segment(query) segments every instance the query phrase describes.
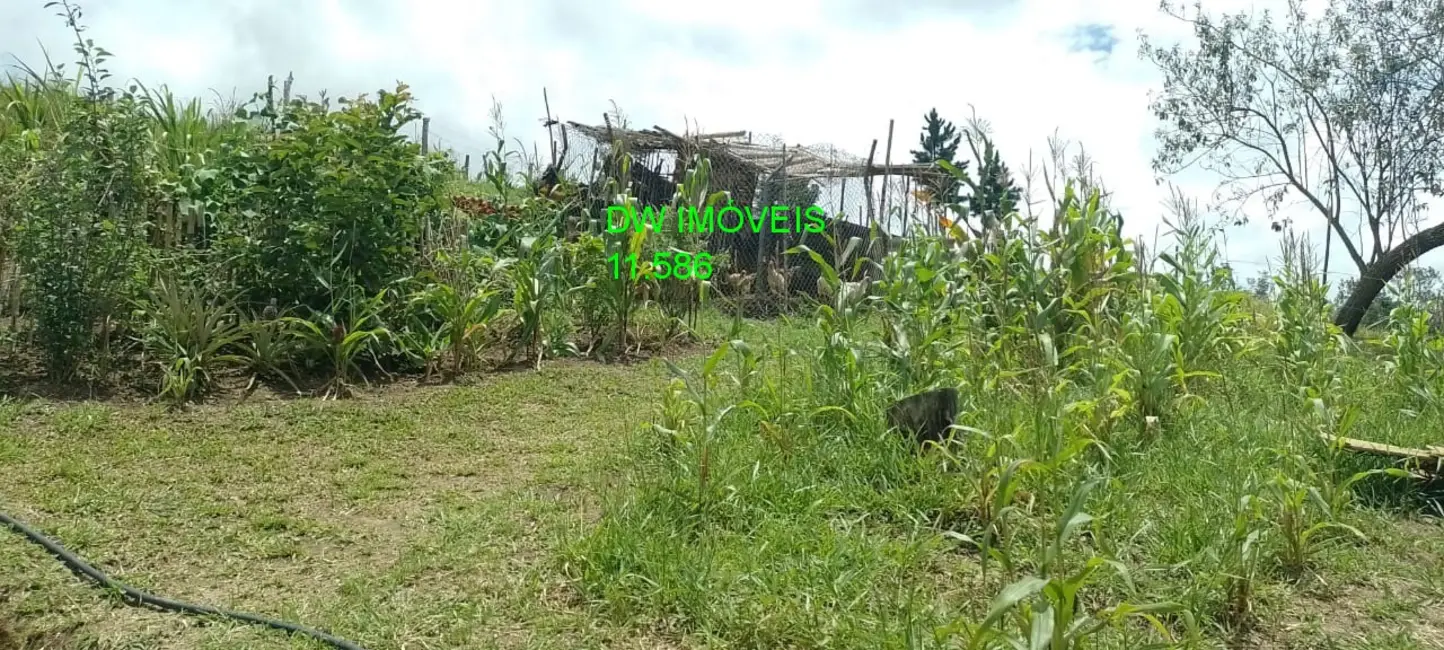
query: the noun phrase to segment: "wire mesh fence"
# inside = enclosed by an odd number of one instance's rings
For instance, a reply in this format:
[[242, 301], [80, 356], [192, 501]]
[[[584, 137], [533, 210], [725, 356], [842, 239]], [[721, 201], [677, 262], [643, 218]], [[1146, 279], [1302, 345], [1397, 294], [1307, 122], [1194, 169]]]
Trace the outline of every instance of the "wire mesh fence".
[[[902, 241], [920, 234], [936, 235], [946, 228], [952, 207], [931, 199], [948, 175], [935, 165], [877, 158], [878, 140], [866, 157], [830, 144], [797, 145], [776, 135], [745, 131], [678, 134], [660, 127], [636, 130], [624, 123], [618, 110], [596, 125], [546, 119], [552, 151], [518, 152], [529, 178], [537, 177], [550, 157], [558, 174], [582, 186], [589, 199], [581, 219], [593, 233], [605, 228], [609, 179], [621, 179], [617, 162], [619, 144], [630, 163], [626, 173], [629, 192], [640, 206], [668, 207], [698, 154], [711, 164], [711, 191], [723, 191], [752, 218], [773, 205], [786, 209], [779, 229], [765, 217], [758, 227], [735, 214], [716, 220], [694, 252], [707, 251], [718, 261], [712, 279], [712, 295], [721, 296], [751, 317], [768, 317], [811, 305], [811, 299], [825, 299], [821, 268], [806, 254], [785, 254], [803, 244], [842, 272], [844, 281], [857, 281], [852, 262], [862, 256], [878, 263]], [[1075, 180], [1081, 188], [1105, 191], [1094, 176], [1091, 158], [1065, 159], [1068, 142], [1050, 142], [1053, 177], [1045, 164], [1043, 173], [1056, 183]], [[1266, 291], [1275, 272], [1273, 261], [1219, 259], [1239, 281], [1257, 293]], [[481, 181], [486, 158], [456, 155], [460, 165]], [[428, 231], [430, 246], [449, 247], [465, 233]], [[1324, 268], [1315, 272], [1345, 287], [1357, 271]], [[822, 232], [813, 232], [798, 208], [815, 207], [826, 222]], [[14, 282], [14, 275], [0, 265], [0, 289]], [[852, 238], [859, 240], [852, 256], [844, 259], [843, 252]], [[1024, 190], [1024, 206], [1034, 206], [1033, 193]], [[463, 138], [455, 141], [472, 150], [483, 149]], [[453, 141], [449, 134], [438, 134], [432, 130], [443, 141]], [[1041, 203], [1051, 202], [1053, 185]], [[677, 215], [671, 215], [673, 229], [679, 226]], [[1031, 180], [1036, 170], [1030, 167], [1025, 176]], [[967, 221], [968, 233], [979, 236]], [[891, 133], [884, 151], [891, 150]], [[7, 301], [0, 299], [0, 316]]]
[[860, 257], [879, 262], [903, 238], [919, 232], [937, 232], [937, 212], [919, 190], [942, 172], [931, 165], [878, 163], [827, 144], [806, 146], [790, 144], [775, 135], [741, 132], [678, 135], [660, 127], [636, 131], [608, 120], [603, 125], [563, 124], [561, 169], [589, 189], [593, 230], [608, 226], [604, 212], [614, 197], [607, 196], [608, 178], [627, 185], [638, 206], [665, 214], [664, 228], [684, 231], [708, 220], [689, 221], [666, 211], [695, 161], [704, 156], [710, 165], [709, 192], [726, 191], [728, 206], [717, 206], [707, 227], [700, 234], [700, 246], [721, 262], [713, 274], [713, 290], [754, 318], [784, 313], [829, 295], [821, 267], [798, 246], [814, 251], [846, 281], [861, 281], [869, 266], [854, 264]]

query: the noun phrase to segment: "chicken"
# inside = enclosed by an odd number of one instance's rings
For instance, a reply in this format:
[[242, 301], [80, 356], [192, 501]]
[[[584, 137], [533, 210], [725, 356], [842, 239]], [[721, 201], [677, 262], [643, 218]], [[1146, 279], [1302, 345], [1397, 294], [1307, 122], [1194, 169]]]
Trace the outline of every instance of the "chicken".
[[745, 273], [738, 271], [727, 274], [724, 279], [730, 294], [738, 296], [746, 295], [755, 277], [754, 273]]
[[841, 297], [840, 304], [848, 306], [854, 306], [860, 303], [868, 294], [871, 288], [871, 282], [865, 278], [863, 281], [855, 282], [845, 282], [841, 283]]
[[833, 296], [832, 288], [824, 276], [820, 275], [816, 281], [816, 285], [817, 295], [822, 302], [831, 303]]
[[791, 277], [796, 268], [780, 268], [774, 265], [769, 265], [767, 272], [767, 282], [769, 290], [777, 296], [785, 296], [789, 290]]

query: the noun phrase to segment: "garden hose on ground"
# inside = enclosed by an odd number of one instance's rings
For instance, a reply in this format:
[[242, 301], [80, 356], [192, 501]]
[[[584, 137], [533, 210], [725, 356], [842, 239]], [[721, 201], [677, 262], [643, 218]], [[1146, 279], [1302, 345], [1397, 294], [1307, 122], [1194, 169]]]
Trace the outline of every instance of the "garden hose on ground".
[[103, 587], [118, 590], [127, 604], [135, 606], [150, 606], [158, 609], [198, 616], [209, 616], [227, 618], [309, 636], [342, 650], [365, 650], [351, 642], [314, 629], [291, 623], [249, 614], [228, 611], [171, 600], [134, 589], [111, 578], [73, 554], [58, 543], [0, 511], [0, 523], [4, 523], [33, 542], [42, 546], [80, 577], [91, 580]]

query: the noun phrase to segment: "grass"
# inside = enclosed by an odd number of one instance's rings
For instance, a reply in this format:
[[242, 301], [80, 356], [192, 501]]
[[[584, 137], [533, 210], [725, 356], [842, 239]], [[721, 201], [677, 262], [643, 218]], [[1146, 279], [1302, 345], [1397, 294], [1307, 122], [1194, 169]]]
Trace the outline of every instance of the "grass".
[[[668, 373], [658, 359], [627, 365], [551, 360], [538, 371], [500, 372], [442, 387], [387, 386], [341, 402], [310, 399], [222, 400], [177, 413], [163, 407], [113, 402], [0, 401], [0, 508], [36, 527], [123, 582], [161, 596], [296, 621], [375, 648], [668, 648], [673, 641], [606, 619], [583, 603], [558, 564], [560, 544], [581, 534], [598, 515], [598, 499], [617, 472], [618, 443], [649, 414]], [[322, 646], [261, 628], [126, 607], [73, 576], [41, 549], [7, 530], [0, 542], [0, 650], [54, 648], [297, 648]], [[802, 333], [749, 323], [747, 335], [787, 339]], [[702, 325], [714, 337], [728, 325], [713, 317]]]
[[[1348, 435], [1415, 447], [1441, 442], [1433, 425], [1444, 412], [1444, 341], [1424, 313], [1397, 308], [1366, 352], [1341, 341], [1306, 245], [1287, 236], [1268, 309], [1239, 291], [1201, 216], [1180, 205], [1168, 249], [1135, 246], [1100, 192], [1068, 182], [1045, 219], [978, 202], [1008, 192], [1005, 177], [975, 188], [970, 208], [988, 215], [987, 236], [910, 237], [861, 280], [862, 263], [798, 248], [821, 268], [825, 303], [796, 325], [756, 326], [709, 354], [679, 354], [670, 379], [661, 364], [540, 363], [546, 351], [562, 351], [569, 318], [606, 313], [627, 342], [670, 351], [670, 323], [657, 308], [634, 311], [636, 286], [598, 280], [602, 247], [526, 243], [508, 265], [437, 264], [457, 285], [422, 299], [435, 313], [405, 320], [389, 354], [433, 363], [447, 322], [459, 375], [495, 310], [460, 290], [475, 285], [510, 293], [510, 342], [538, 371], [497, 372], [459, 386], [365, 385], [359, 354], [387, 330], [372, 320], [382, 303], [337, 302], [306, 327], [305, 347], [330, 361], [322, 392], [348, 401], [218, 398], [189, 410], [109, 402], [0, 401], [0, 506], [39, 526], [136, 587], [173, 597], [295, 620], [380, 648], [558, 647], [901, 648], [1405, 648], [1444, 647], [1444, 550], [1439, 493], [1404, 483], [1380, 462], [1332, 451], [1319, 436]], [[37, 548], [11, 536], [0, 544], [0, 648], [311, 648], [270, 631], [124, 608], [73, 578]], [[165, 390], [176, 404], [198, 395], [244, 333], [201, 295], [149, 301], [196, 319], [155, 319], [141, 348], [168, 372]], [[579, 216], [582, 205], [523, 200], [516, 173], [529, 162], [497, 145], [471, 180], [451, 179], [450, 192], [496, 198], [505, 220], [429, 236], [426, 250], [512, 249], [511, 236]], [[122, 148], [159, 154], [172, 182], [197, 155], [241, 133], [161, 91], [146, 91], [146, 123], [182, 137], [165, 142], [86, 120], [56, 123]], [[52, 369], [70, 371], [101, 312], [87, 308], [101, 267], [44, 280], [36, 315]], [[959, 389], [961, 440], [921, 455], [882, 423], [891, 400], [939, 385]], [[21, 213], [65, 224], [100, 168], [22, 164], [75, 196]], [[287, 165], [259, 179], [295, 214], [346, 212], [354, 191], [284, 194], [297, 167]], [[422, 183], [387, 190], [393, 210], [352, 244], [413, 222], [438, 187]], [[283, 154], [309, 142], [362, 142], [343, 123], [298, 116], [306, 137], [268, 139]], [[355, 174], [418, 169], [387, 126]], [[55, 107], [43, 89], [16, 86], [21, 127]], [[678, 202], [715, 201], [702, 164], [678, 187]], [[24, 394], [26, 354], [13, 354], [0, 378], [4, 394]], [[374, 266], [350, 268], [362, 282], [411, 274], [386, 255]], [[20, 247], [32, 272], [60, 253], [41, 237]], [[713, 309], [704, 325], [715, 344], [731, 324]], [[253, 370], [279, 369], [256, 335]], [[86, 40], [76, 50], [89, 63], [106, 56]], [[629, 205], [627, 183], [603, 183]], [[78, 9], [62, 3], [78, 37]], [[695, 243], [665, 235], [652, 245]], [[856, 238], [840, 250], [869, 250]]]
[[[370, 390], [351, 401], [283, 400], [209, 404], [176, 414], [157, 406], [42, 402], [0, 404], [0, 490], [6, 510], [47, 531], [118, 578], [161, 595], [295, 620], [375, 648], [938, 647], [931, 633], [959, 614], [979, 621], [1008, 574], [994, 561], [984, 576], [978, 556], [941, 532], [978, 533], [976, 472], [937, 472], [940, 454], [914, 459], [873, 426], [846, 426], [825, 416], [792, 422], [743, 409], [712, 431], [708, 486], [698, 498], [695, 457], [668, 451], [658, 433], [637, 426], [654, 417], [669, 373], [656, 360], [628, 366], [557, 360], [532, 371], [489, 374], [468, 385]], [[1237, 635], [1208, 629], [1208, 616], [1220, 611], [1226, 561], [1216, 556], [1239, 497], [1262, 489], [1272, 470], [1287, 468], [1268, 451], [1278, 446], [1313, 455], [1306, 412], [1258, 365], [1241, 364], [1202, 390], [1204, 404], [1150, 445], [1116, 441], [1111, 474], [1087, 509], [1097, 518], [1070, 551], [1108, 555], [1131, 567], [1132, 585], [1107, 576], [1079, 596], [1090, 612], [1120, 601], [1177, 600], [1205, 619], [1202, 647], [1314, 648], [1438, 649], [1444, 622], [1444, 537], [1438, 520], [1418, 514], [1427, 500], [1378, 480], [1360, 483], [1360, 504], [1344, 519], [1367, 534], [1368, 543], [1335, 542], [1317, 550], [1306, 573], [1286, 577], [1266, 554], [1250, 600], [1255, 624]], [[15, 648], [319, 648], [268, 630], [124, 607], [76, 580], [39, 548], [10, 534], [1, 538], [0, 582], [0, 621], [16, 621]], [[1371, 438], [1404, 445], [1438, 440], [1428, 420], [1402, 415], [1365, 358], [1347, 362], [1338, 403], [1358, 405]], [[967, 396], [964, 419], [981, 431], [1020, 433], [1016, 452], [1047, 460], [1048, 413], [1060, 404], [1002, 392]], [[1031, 567], [1073, 486], [1038, 473], [1018, 498], [1004, 546], [1021, 570]], [[744, 335], [756, 348], [820, 346], [810, 322], [750, 327]], [[964, 451], [972, 469], [985, 462], [988, 449], [977, 436]], [[1345, 474], [1370, 466], [1362, 459], [1338, 458], [1334, 467]], [[1275, 502], [1265, 501], [1259, 529], [1278, 517]], [[1139, 647], [1106, 635], [1098, 648]], [[703, 365], [695, 352], [681, 364], [694, 373]], [[765, 403], [765, 385], [748, 394]]]
[[[1104, 571], [1080, 586], [1080, 609], [1097, 614], [1125, 604], [1174, 603], [1176, 611], [1159, 622], [1187, 640], [1184, 611], [1198, 624], [1190, 647], [1329, 648], [1439, 648], [1444, 626], [1444, 547], [1437, 493], [1374, 475], [1358, 481], [1351, 496], [1337, 487], [1355, 473], [1382, 467], [1368, 459], [1333, 454], [1318, 440], [1315, 416], [1257, 354], [1223, 368], [1225, 380], [1194, 383], [1201, 401], [1150, 437], [1119, 429], [1108, 440], [1109, 458], [1064, 445], [1081, 419], [1069, 394], [1018, 392], [1003, 386], [965, 388], [963, 421], [972, 431], [952, 460], [941, 453], [915, 458], [881, 430], [872, 395], [854, 401], [858, 422], [806, 414], [813, 377], [800, 357], [789, 370], [765, 365], [748, 390], [726, 388], [736, 356], [720, 358], [714, 404], [760, 403], [759, 408], [733, 409], [719, 426], [683, 425], [692, 437], [662, 431], [633, 438], [626, 489], [613, 496], [598, 527], [566, 548], [581, 585], [613, 615], [661, 630], [680, 625], [696, 637], [731, 647], [962, 648], [972, 624], [987, 618], [993, 596], [1027, 575], [1067, 574], [1107, 557], [1127, 569], [1128, 579]], [[1363, 355], [1340, 359], [1340, 383], [1330, 397], [1336, 408], [1357, 408], [1353, 435], [1412, 447], [1439, 442], [1435, 418], [1408, 415], [1408, 399]], [[1076, 535], [1055, 540], [1081, 476], [1099, 481]], [[1146, 628], [1127, 624], [1104, 630], [1089, 648], [1145, 648]], [[996, 501], [1003, 465], [1020, 458], [1032, 459], [1012, 498]], [[999, 524], [988, 573], [971, 543]], [[1362, 540], [1343, 533], [1344, 525], [1362, 531]], [[1315, 509], [1309, 490], [1330, 504]]]
[[[661, 386], [663, 372], [656, 363], [629, 367], [557, 361], [537, 373], [508, 373], [489, 377], [474, 386], [387, 391], [347, 402], [275, 401], [234, 407], [206, 406], [178, 416], [152, 407], [115, 408], [101, 404], [35, 404], [5, 410], [8, 432], [0, 441], [0, 484], [6, 510], [48, 532], [121, 580], [161, 595], [291, 619], [376, 647], [660, 647], [666, 645], [601, 622], [575, 604], [548, 551], [593, 508], [591, 480], [611, 443], [638, 419]], [[65, 630], [76, 624], [75, 648], [94, 640], [118, 644], [98, 647], [255, 648], [309, 647], [275, 632], [123, 607], [77, 581], [39, 548], [10, 533], [0, 540], [0, 619], [22, 619], [29, 630]]]

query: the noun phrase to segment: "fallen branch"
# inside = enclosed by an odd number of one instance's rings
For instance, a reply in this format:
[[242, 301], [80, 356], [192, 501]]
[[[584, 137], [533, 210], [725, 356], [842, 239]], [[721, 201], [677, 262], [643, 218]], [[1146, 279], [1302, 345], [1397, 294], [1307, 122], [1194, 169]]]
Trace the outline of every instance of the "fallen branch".
[[1319, 436], [1327, 443], [1338, 448], [1354, 452], [1398, 458], [1407, 461], [1416, 461], [1420, 478], [1427, 478], [1444, 476], [1444, 447], [1430, 446], [1422, 449], [1402, 447], [1343, 437], [1337, 437], [1322, 433]]

